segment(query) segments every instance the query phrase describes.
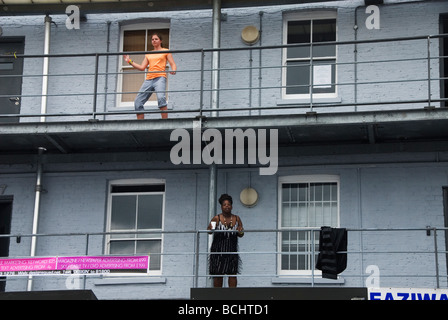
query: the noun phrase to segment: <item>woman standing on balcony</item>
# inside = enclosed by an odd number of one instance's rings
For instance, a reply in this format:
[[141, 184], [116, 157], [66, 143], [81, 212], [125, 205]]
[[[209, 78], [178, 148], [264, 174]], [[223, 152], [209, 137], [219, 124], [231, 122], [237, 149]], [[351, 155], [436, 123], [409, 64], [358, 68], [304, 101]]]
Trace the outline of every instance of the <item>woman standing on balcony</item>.
[[241, 262], [239, 256], [236, 252], [238, 251], [238, 237], [242, 237], [244, 235], [242, 222], [239, 216], [232, 214], [232, 197], [227, 194], [224, 194], [218, 199], [221, 206], [222, 213], [213, 217], [207, 229], [210, 230], [229, 231], [227, 232], [215, 232], [213, 235], [213, 241], [211, 247], [212, 254], [210, 255], [209, 264], [209, 273], [212, 275], [216, 275], [219, 277], [214, 277], [214, 287], [222, 287], [223, 283], [223, 275], [229, 275], [228, 282], [230, 287], [237, 287], [237, 278], [235, 275], [240, 272]]
[[[166, 64], [169, 63], [172, 70], [170, 74], [175, 75], [177, 68], [171, 53], [162, 53], [146, 54], [142, 64], [138, 64], [131, 59], [130, 59], [129, 55], [124, 55], [124, 59], [129, 65], [143, 72], [148, 67], [148, 72], [145, 80], [140, 89], [134, 102], [136, 112], [137, 111], [144, 111], [144, 105], [151, 96], [154, 91], [157, 95], [158, 106], [161, 111], [166, 111], [167, 107], [166, 97], [165, 93], [166, 89]], [[160, 34], [154, 33], [151, 38], [151, 41], [155, 51], [168, 51], [168, 49], [162, 47], [162, 38]], [[144, 113], [137, 113], [137, 119], [144, 119]], [[168, 117], [168, 113], [162, 112], [161, 116], [164, 120]]]

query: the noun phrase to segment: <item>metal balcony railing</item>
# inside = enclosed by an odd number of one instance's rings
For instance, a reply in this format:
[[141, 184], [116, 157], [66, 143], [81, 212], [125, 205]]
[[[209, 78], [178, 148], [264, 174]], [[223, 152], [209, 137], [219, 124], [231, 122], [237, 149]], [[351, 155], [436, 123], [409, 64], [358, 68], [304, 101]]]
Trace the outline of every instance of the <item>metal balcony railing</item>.
[[[270, 46], [250, 46], [233, 48], [178, 50], [171, 50], [178, 66], [177, 75], [169, 77], [167, 94], [170, 116], [193, 118], [219, 111], [220, 115], [251, 115], [288, 113], [393, 110], [411, 108], [432, 108], [445, 105], [447, 100], [443, 88], [448, 85], [448, 76], [440, 69], [448, 56], [443, 56], [440, 51], [441, 43], [448, 35], [435, 35], [382, 39]], [[136, 112], [130, 102], [126, 107], [120, 102], [121, 96], [137, 92], [122, 90], [122, 80], [125, 73], [112, 66], [121, 65], [123, 52], [110, 53], [57, 54], [43, 55], [22, 55], [18, 54], [0, 55], [1, 59], [22, 59], [26, 72], [17, 76], [0, 73], [0, 79], [22, 78], [22, 94], [2, 93], [0, 97], [21, 102], [20, 114], [0, 114], [0, 119], [11, 118], [56, 118], [60, 121], [71, 119], [113, 120]], [[287, 49], [305, 47], [310, 51], [309, 62], [300, 65], [309, 69], [308, 83], [291, 85], [286, 82], [286, 72], [293, 72], [292, 66], [287, 67], [282, 56]], [[314, 92], [319, 88], [315, 66], [321, 64], [320, 57], [313, 56], [314, 49], [320, 46], [335, 46], [337, 54], [334, 62], [326, 62], [334, 72], [334, 81], [325, 85], [335, 88], [333, 93], [325, 95]], [[309, 93], [297, 96], [284, 96], [285, 89], [303, 87]], [[216, 70], [211, 69], [211, 55], [218, 50], [222, 67]], [[46, 76], [38, 72], [43, 59], [49, 59], [50, 73]], [[48, 78], [48, 93], [44, 95], [39, 91], [43, 78]], [[212, 84], [212, 75], [218, 71], [220, 82]], [[213, 92], [218, 92], [218, 101], [214, 104], [211, 97]], [[147, 108], [145, 113], [159, 113], [158, 108]], [[41, 107], [42, 96], [46, 98], [45, 113]], [[142, 55], [149, 52], [126, 52], [126, 54]]]
[[[444, 288], [448, 286], [447, 277], [447, 252], [445, 248], [445, 239], [448, 228], [425, 227], [427, 228], [348, 228], [348, 247], [346, 252], [347, 256], [347, 268], [339, 276], [343, 281], [335, 284], [353, 287], [366, 287], [372, 277], [376, 277], [377, 285], [388, 287]], [[303, 257], [311, 261], [311, 266], [315, 265], [318, 252], [317, 241], [320, 229], [316, 228], [289, 228], [283, 229], [245, 230], [245, 236], [241, 238], [239, 254], [243, 265], [243, 271], [237, 275], [239, 282], [252, 287], [261, 287], [300, 283], [308, 286], [323, 285], [332, 285], [332, 280], [322, 283], [322, 277], [314, 267], [304, 270], [299, 267], [287, 275], [283, 274], [281, 258], [285, 256]], [[136, 274], [80, 274], [83, 289], [93, 287], [91, 280], [126, 278], [131, 282], [143, 279], [165, 278], [174, 281], [179, 278], [189, 279], [190, 287], [199, 287], [208, 286], [207, 279], [211, 277], [208, 273], [209, 244], [211, 239], [210, 230], [158, 231], [153, 232], [163, 235], [162, 252], [154, 253], [140, 252], [120, 255], [129, 256], [140, 256], [145, 255], [161, 257], [161, 268], [148, 273]], [[97, 233], [20, 234], [0, 235], [2, 239], [9, 238], [11, 243], [10, 251], [24, 252], [31, 238], [37, 238], [39, 257], [72, 256], [104, 256], [103, 244], [111, 233], [99, 232]], [[280, 235], [285, 232], [299, 232], [309, 234], [310, 242], [306, 249], [286, 252], [279, 243]], [[68, 275], [33, 274], [32, 279], [39, 279], [39, 287], [32, 290], [64, 289]], [[17, 285], [18, 281], [29, 281], [29, 275], [14, 275], [2, 278], [7, 284], [6, 290], [23, 290], [23, 286]], [[2, 259], [22, 259], [30, 257], [16, 254]], [[140, 233], [138, 232], [126, 232], [127, 235]], [[143, 230], [144, 235], [152, 232]], [[377, 270], [376, 275], [370, 270]]]

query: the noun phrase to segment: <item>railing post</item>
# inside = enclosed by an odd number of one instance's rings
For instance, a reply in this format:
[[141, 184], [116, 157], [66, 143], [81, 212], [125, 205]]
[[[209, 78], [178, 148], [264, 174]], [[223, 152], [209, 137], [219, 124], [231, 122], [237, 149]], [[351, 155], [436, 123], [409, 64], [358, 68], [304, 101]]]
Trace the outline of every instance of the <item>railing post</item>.
[[440, 288], [439, 275], [439, 269], [438, 254], [437, 235], [437, 228], [435, 227], [433, 228], [434, 238], [434, 245], [435, 259], [435, 263], [436, 281], [436, 287], [439, 288]]
[[196, 233], [195, 241], [196, 239], [195, 250], [195, 259], [194, 278], [194, 288], [197, 288], [198, 286], [198, 280], [199, 274], [198, 276], [199, 270], [199, 250], [200, 246], [199, 243], [200, 237], [200, 233], [198, 230]]
[[204, 60], [205, 54], [203, 48], [201, 51], [201, 62], [200, 87], [200, 103], [199, 101], [200, 107], [200, 116], [202, 117], [203, 102], [204, 86]]
[[[86, 233], [86, 242], [85, 255], [88, 256], [89, 246], [89, 242], [90, 236], [89, 238], [89, 233]], [[86, 287], [86, 284], [87, 276], [85, 275], [83, 275], [83, 288], [85, 291]]]
[[94, 121], [96, 117], [97, 105], [97, 99], [98, 83], [98, 79], [99, 61], [99, 54], [95, 54], [95, 66], [94, 83], [93, 102], [93, 119]]
[[428, 108], [431, 108], [431, 54], [430, 47], [431, 43], [430, 36], [428, 36], [427, 39], [427, 65], [428, 83]]
[[314, 112], [313, 111], [313, 80], [314, 76], [313, 63], [313, 45], [314, 44], [310, 43], [310, 82], [309, 86], [310, 96], [310, 113]]
[[312, 277], [311, 282], [311, 286], [314, 287], [315, 268], [315, 238], [314, 231], [316, 230], [311, 230], [311, 248], [312, 246], [311, 255], [311, 275]]

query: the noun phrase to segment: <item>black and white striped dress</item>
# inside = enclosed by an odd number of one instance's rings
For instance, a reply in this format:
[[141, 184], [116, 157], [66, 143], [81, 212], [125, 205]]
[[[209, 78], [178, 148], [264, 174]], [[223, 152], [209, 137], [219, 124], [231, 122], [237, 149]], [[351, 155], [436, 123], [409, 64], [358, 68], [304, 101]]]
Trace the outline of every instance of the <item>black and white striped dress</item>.
[[237, 217], [235, 225], [228, 228], [222, 223], [220, 218], [215, 230], [224, 230], [230, 232], [215, 232], [213, 235], [213, 241], [211, 247], [211, 253], [209, 259], [209, 271], [210, 275], [234, 275], [240, 272], [241, 262], [238, 252], [238, 230], [237, 232], [239, 218]]

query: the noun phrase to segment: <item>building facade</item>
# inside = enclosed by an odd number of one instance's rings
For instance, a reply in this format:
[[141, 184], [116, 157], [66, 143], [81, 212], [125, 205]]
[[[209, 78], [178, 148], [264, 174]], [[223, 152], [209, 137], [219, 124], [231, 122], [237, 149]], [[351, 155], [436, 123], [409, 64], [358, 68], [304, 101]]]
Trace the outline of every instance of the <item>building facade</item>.
[[[305, 1], [275, 5], [241, 7], [232, 3], [213, 1], [213, 7], [153, 8], [115, 12], [82, 5], [65, 12], [66, 6], [51, 7], [50, 14], [31, 12], [0, 0], [2, 10], [0, 44], [0, 208], [3, 230], [2, 256], [10, 258], [72, 256], [151, 256], [146, 274], [52, 275], [4, 277], [4, 291], [46, 290], [82, 288], [91, 289], [99, 299], [188, 299], [191, 288], [212, 286], [206, 263], [210, 237], [206, 231], [210, 219], [221, 210], [216, 199], [224, 192], [234, 197], [233, 212], [241, 217], [247, 232], [238, 244], [243, 266], [237, 285], [244, 287], [309, 286], [363, 287], [373, 284], [387, 287], [446, 288], [446, 222], [448, 218], [448, 112], [445, 108], [448, 46], [448, 3], [444, 1]], [[151, 48], [149, 39], [155, 30], [163, 35], [163, 45], [171, 51], [177, 66], [177, 74], [168, 76], [168, 119], [161, 119], [154, 100], [146, 104], [146, 120], [136, 120], [133, 101], [144, 75], [129, 67], [121, 57], [128, 52], [138, 63]], [[348, 229], [347, 268], [336, 280], [324, 279], [315, 267], [320, 226]], [[247, 197], [246, 191], [256, 191], [256, 198]]]

